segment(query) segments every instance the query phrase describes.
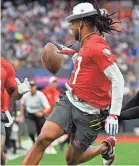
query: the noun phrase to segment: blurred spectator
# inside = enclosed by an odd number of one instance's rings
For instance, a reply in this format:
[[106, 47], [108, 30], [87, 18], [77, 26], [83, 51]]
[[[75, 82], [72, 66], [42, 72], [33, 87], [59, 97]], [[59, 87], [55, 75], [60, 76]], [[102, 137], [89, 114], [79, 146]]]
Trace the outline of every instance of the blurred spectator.
[[51, 107], [49, 114], [51, 113], [55, 104], [59, 99], [60, 94], [61, 94], [60, 90], [57, 89], [57, 78], [53, 76], [49, 78], [49, 85], [42, 90], [42, 91], [48, 100], [49, 103]]
[[[57, 78], [53, 76], [52, 75], [49, 79], [49, 85], [42, 90], [42, 91], [48, 100], [51, 107], [51, 108], [48, 114], [50, 114], [52, 111], [54, 106], [59, 99], [60, 94], [61, 94], [60, 90], [57, 89]], [[46, 149], [46, 153], [49, 154], [56, 154], [56, 150], [54, 148], [52, 144]]]
[[28, 128], [29, 135], [34, 144], [35, 141], [35, 135], [37, 131], [37, 135], [39, 135], [42, 127], [45, 121], [45, 116], [47, 112], [50, 108], [50, 106], [47, 99], [42, 92], [38, 91], [37, 88], [36, 83], [33, 81], [30, 82], [31, 88], [31, 92], [26, 93], [22, 98], [21, 101], [20, 109], [21, 113], [20, 118], [22, 122], [25, 114], [26, 121]]
[[131, 91], [129, 90], [133, 88], [135, 89], [136, 92], [139, 86], [139, 83], [136, 78], [135, 74], [131, 71], [129, 71], [126, 78], [125, 90], [125, 94]]
[[123, 105], [124, 105], [134, 96], [136, 92], [134, 88], [131, 88], [127, 94], [125, 96], [124, 94], [123, 101]]
[[[34, 67], [42, 67], [40, 56], [42, 48], [47, 42], [53, 40], [57, 40], [62, 43], [69, 42], [73, 41], [73, 38], [69, 32], [70, 30], [69, 24], [65, 23], [65, 18], [68, 14], [68, 10], [67, 6], [71, 7], [78, 1], [69, 1], [67, 5], [63, 0], [61, 1], [56, 1], [55, 0], [53, 4], [51, 0], [44, 4], [48, 6], [42, 6], [36, 1], [26, 4], [20, 4], [16, 7], [10, 2], [4, 2], [4, 8], [2, 11], [2, 41], [3, 55], [16, 65], [16, 67], [25, 67], [29, 68]], [[17, 64], [18, 61], [21, 64]]]

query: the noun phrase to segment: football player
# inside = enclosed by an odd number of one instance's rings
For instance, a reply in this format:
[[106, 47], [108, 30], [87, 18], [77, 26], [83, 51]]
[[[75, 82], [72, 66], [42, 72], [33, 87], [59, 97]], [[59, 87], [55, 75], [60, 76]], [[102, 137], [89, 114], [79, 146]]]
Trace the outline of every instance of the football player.
[[14, 98], [12, 99], [17, 100], [21, 98], [23, 94], [29, 91], [30, 90], [30, 86], [27, 80], [27, 78], [25, 78], [24, 83], [22, 83], [16, 78], [15, 77], [15, 72], [12, 65], [5, 59], [3, 58], [1, 58], [1, 69], [0, 67], [1, 73], [1, 81], [0, 79], [1, 89], [0, 91], [1, 95], [1, 134], [0, 132], [1, 138], [1, 146], [0, 150], [1, 160], [1, 165], [4, 165], [5, 163], [5, 161], [3, 153], [5, 141], [5, 126], [8, 127], [13, 123], [13, 119], [10, 114], [8, 110], [9, 104], [8, 102], [9, 100], [8, 96], [5, 97], [5, 89], [8, 93], [9, 97]]
[[[103, 33], [110, 33], [115, 30], [113, 26], [114, 22], [109, 15], [100, 12], [97, 2], [94, 0], [94, 5], [87, 3], [83, 3], [76, 5], [73, 9], [73, 14], [65, 19], [72, 24], [72, 30], [75, 40], [80, 41], [81, 47], [78, 54], [74, 54], [74, 50], [69, 50], [69, 55], [72, 54], [72, 58], [74, 62], [74, 68], [69, 81], [66, 85], [67, 89], [65, 93], [61, 97], [60, 101], [56, 104], [52, 113], [47, 119], [38, 138], [33, 146], [26, 156], [23, 162], [23, 165], [37, 165], [41, 159], [46, 148], [56, 139], [66, 133], [70, 133], [71, 137], [70, 143], [66, 155], [66, 159], [67, 165], [76, 165], [87, 161], [101, 154], [103, 158], [103, 163], [105, 166], [113, 163], [115, 156], [114, 150], [115, 144], [115, 139], [111, 136], [106, 139], [101, 145], [94, 147], [90, 147], [92, 140], [95, 140], [101, 129], [103, 120], [105, 120], [105, 129], [108, 134], [115, 136], [118, 132], [118, 117], [121, 111], [124, 88], [124, 79], [116, 63], [116, 60], [112, 53], [112, 51], [107, 42], [102, 37]], [[64, 53], [68, 54], [68, 49], [64, 49], [59, 53], [63, 54]], [[105, 117], [104, 111], [109, 112], [109, 116]], [[110, 93], [111, 89], [113, 93]]]

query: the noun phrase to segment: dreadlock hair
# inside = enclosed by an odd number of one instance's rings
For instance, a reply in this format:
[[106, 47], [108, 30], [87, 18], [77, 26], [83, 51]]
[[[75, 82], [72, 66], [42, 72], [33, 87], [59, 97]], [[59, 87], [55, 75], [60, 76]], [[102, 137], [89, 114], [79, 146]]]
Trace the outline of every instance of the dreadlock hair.
[[117, 30], [116, 30], [113, 25], [117, 23], [122, 23], [120, 22], [113, 22], [113, 19], [110, 17], [116, 13], [116, 12], [113, 13], [109, 15], [104, 12], [106, 11], [103, 11], [103, 15], [101, 12], [99, 8], [98, 4], [96, 0], [93, 0], [93, 5], [97, 12], [97, 14], [95, 15], [89, 16], [84, 18], [83, 20], [88, 24], [94, 27], [96, 27], [100, 34], [100, 35], [104, 35], [103, 33], [113, 34], [112, 31], [114, 31], [121, 32]]

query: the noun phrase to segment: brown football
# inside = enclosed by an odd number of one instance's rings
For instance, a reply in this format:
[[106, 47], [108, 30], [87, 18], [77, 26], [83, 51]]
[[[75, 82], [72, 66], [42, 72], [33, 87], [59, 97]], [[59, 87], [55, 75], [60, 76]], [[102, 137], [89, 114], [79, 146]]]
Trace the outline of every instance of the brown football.
[[47, 43], [44, 48], [43, 48], [41, 57], [42, 61], [42, 62], [44, 66], [50, 73], [55, 74], [58, 72], [61, 67], [62, 63], [62, 57], [61, 55], [57, 53], [58, 49], [55, 45], [51, 43]]

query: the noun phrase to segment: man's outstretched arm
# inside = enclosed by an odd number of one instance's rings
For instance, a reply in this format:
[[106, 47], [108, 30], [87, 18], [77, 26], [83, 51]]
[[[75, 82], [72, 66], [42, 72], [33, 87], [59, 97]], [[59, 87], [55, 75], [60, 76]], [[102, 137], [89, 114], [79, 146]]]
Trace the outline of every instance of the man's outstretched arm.
[[23, 83], [20, 82], [18, 78], [15, 78], [15, 71], [13, 67], [10, 63], [7, 63], [7, 74], [6, 85], [6, 89], [12, 99], [13, 98], [15, 100], [19, 100], [22, 96], [24, 94], [29, 91], [30, 91], [30, 86], [27, 78], [26, 77]]
[[120, 116], [122, 105], [123, 96], [124, 92], [124, 79], [116, 63], [113, 63], [111, 66], [107, 67], [104, 71], [105, 75], [108, 77], [112, 84], [112, 92], [111, 107], [109, 113], [109, 115], [106, 120], [105, 127], [106, 133], [111, 134], [109, 135], [114, 135], [118, 133], [118, 116]]

